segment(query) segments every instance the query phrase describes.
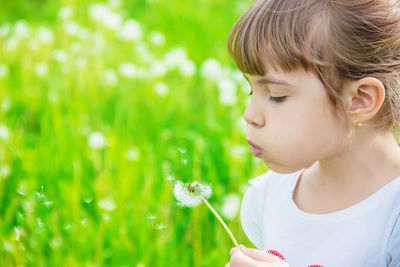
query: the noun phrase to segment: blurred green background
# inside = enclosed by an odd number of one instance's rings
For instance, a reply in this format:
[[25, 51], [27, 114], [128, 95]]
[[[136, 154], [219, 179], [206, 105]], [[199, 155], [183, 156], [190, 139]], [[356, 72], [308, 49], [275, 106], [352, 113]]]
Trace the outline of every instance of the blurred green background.
[[262, 162], [252, 157], [246, 144], [245, 126], [242, 117], [250, 90], [226, 52], [226, 38], [234, 23], [251, 3], [243, 0], [136, 0], [131, 1], [111, 0], [107, 2], [46, 0], [16, 0], [2, 2], [0, 13], [0, 266], [224, 266], [229, 259], [229, 250], [233, 245], [221, 226], [204, 205], [191, 209], [178, 207], [172, 193], [174, 182], [180, 180], [187, 182], [195, 180], [212, 185], [213, 194], [209, 201], [223, 216], [240, 243], [250, 245], [241, 228], [238, 210], [248, 180], [268, 170]]

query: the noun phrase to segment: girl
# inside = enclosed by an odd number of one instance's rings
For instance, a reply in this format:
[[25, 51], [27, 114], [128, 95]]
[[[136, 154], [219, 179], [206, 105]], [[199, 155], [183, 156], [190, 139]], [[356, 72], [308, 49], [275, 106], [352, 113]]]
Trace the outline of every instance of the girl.
[[265, 162], [270, 171], [250, 181], [251, 185], [244, 195], [241, 212], [242, 225], [248, 238], [259, 249], [232, 249], [230, 262], [226, 266], [236, 267], [253, 266], [287, 266], [298, 267], [315, 266], [336, 267], [381, 266], [400, 267], [400, 149], [396, 143], [393, 131], [400, 125], [400, 1], [390, 0], [257, 0], [239, 20], [232, 30], [228, 40], [229, 52], [251, 86], [251, 100], [244, 114], [247, 123], [248, 141], [252, 154]]

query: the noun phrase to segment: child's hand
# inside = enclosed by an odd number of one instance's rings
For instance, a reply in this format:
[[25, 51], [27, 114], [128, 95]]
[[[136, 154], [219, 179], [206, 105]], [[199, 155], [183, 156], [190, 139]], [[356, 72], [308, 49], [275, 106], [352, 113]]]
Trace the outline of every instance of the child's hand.
[[266, 252], [257, 249], [253, 249], [247, 248], [240, 244], [240, 250], [237, 248], [232, 248], [230, 252], [231, 256], [230, 262], [228, 262], [224, 267], [289, 267], [289, 264], [280, 258], [276, 256]]

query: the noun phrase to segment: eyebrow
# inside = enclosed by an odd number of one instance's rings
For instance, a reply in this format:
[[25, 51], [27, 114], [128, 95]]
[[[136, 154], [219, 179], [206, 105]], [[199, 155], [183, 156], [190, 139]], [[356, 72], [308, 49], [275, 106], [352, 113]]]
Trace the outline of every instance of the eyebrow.
[[[273, 77], [264, 77], [256, 80], [256, 83], [261, 84], [274, 84], [290, 86], [295, 86], [285, 81], [277, 79]], [[249, 82], [249, 81], [245, 74], [243, 74], [244, 78]]]

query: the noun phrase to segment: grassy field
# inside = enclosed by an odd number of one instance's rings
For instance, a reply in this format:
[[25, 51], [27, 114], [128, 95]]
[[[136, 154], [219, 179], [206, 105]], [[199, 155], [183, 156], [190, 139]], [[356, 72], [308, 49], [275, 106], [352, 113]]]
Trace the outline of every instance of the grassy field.
[[60, 1], [17, 0], [3, 3], [0, 12], [0, 266], [223, 266], [229, 260], [229, 250], [233, 245], [221, 226], [204, 205], [191, 209], [178, 207], [171, 191], [176, 180], [189, 181], [196, 180], [212, 185], [213, 194], [209, 201], [224, 217], [239, 242], [250, 245], [241, 228], [238, 213], [238, 204], [249, 179], [266, 171], [266, 167], [259, 160], [253, 159], [246, 145], [244, 123], [242, 117], [250, 90], [226, 52], [226, 39], [231, 27], [250, 3], [242, 0], [146, 0], [97, 2], [89, 1]]

